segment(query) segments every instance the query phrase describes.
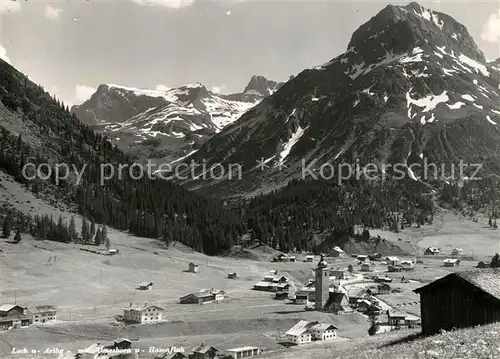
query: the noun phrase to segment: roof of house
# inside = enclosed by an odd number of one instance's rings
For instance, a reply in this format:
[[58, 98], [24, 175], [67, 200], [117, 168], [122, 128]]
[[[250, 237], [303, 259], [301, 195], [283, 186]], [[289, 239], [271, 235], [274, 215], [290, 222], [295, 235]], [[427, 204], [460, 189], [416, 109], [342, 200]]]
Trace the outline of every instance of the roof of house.
[[301, 320], [291, 328], [284, 334], [289, 335], [291, 335], [296, 336], [301, 335], [308, 330], [308, 326], [310, 323], [310, 322], [303, 320]]
[[167, 352], [162, 356], [159, 357], [162, 359], [172, 359], [176, 357], [176, 356], [178, 357], [180, 356], [186, 358], [188, 357], [183, 353], [177, 352], [173, 351], [175, 352]]
[[254, 286], [263, 287], [267, 287], [272, 286], [272, 282], [263, 281], [259, 281], [259, 282], [254, 285]]
[[228, 349], [225, 351], [232, 352], [238, 352], [250, 350], [256, 350], [260, 349], [259, 347], [245, 346], [246, 347], [242, 347], [236, 348]]
[[189, 297], [193, 297], [197, 299], [201, 299], [211, 297], [213, 297], [217, 294], [210, 291], [203, 291], [199, 292], [191, 293], [180, 298], [181, 300]]
[[359, 298], [365, 295], [366, 293], [366, 288], [360, 288], [352, 287], [354, 288], [349, 288], [347, 292], [348, 296], [351, 297]]
[[369, 306], [373, 303], [372, 302], [366, 299], [361, 299], [357, 301], [359, 302], [357, 303], [361, 304], [363, 303]]
[[38, 306], [30, 307], [28, 308], [31, 313], [40, 313], [47, 312], [56, 311], [56, 307], [52, 305], [40, 305]]
[[399, 258], [394, 256], [389, 256], [385, 258], [388, 260], [391, 261], [399, 261]]
[[141, 288], [142, 286], [146, 286], [153, 285], [153, 282], [141, 282], [140, 284]]
[[456, 258], [448, 258], [443, 261], [446, 263], [452, 263], [459, 262], [460, 260]]
[[345, 253], [342, 249], [337, 246], [335, 246], [331, 249], [333, 250], [340, 253]]
[[198, 265], [192, 262], [191, 263], [190, 261], [189, 266], [193, 266], [197, 267]]
[[12, 304], [5, 304], [0, 306], [0, 311], [5, 312], [7, 312], [17, 307], [18, 307], [22, 309], [24, 308], [18, 305]]
[[118, 338], [114, 340], [114, 343], [120, 343], [127, 342], [131, 343], [132, 341], [126, 338]]
[[128, 310], [141, 311], [141, 312], [151, 308], [156, 308], [163, 311], [164, 309], [160, 307], [154, 305], [150, 305], [144, 304], [145, 305], [136, 304], [132, 303], [132, 305], [123, 308], [123, 310]]
[[219, 351], [215, 348], [210, 346], [205, 346], [203, 343], [199, 345], [192, 350], [193, 353], [200, 353], [202, 354], [207, 353], [210, 351], [214, 351], [218, 352]]
[[309, 291], [300, 290], [296, 292], [295, 296], [298, 297], [308, 297], [310, 293], [310, 291]]
[[319, 324], [315, 324], [310, 327], [313, 330], [321, 331], [325, 331], [331, 329], [338, 329], [337, 327], [331, 324], [323, 323], [317, 323]]
[[451, 279], [458, 279], [468, 283], [497, 299], [500, 300], [500, 288], [499, 284], [500, 280], [500, 269], [492, 268], [474, 270], [452, 273], [425, 286], [415, 289], [414, 292], [418, 294], [427, 289], [433, 287]]
[[416, 316], [409, 314], [408, 313], [405, 317], [405, 320], [410, 321], [416, 321], [420, 320], [420, 318]]
[[388, 312], [388, 316], [394, 318], [406, 318], [406, 317], [408, 314], [401, 312], [400, 312], [389, 310]]

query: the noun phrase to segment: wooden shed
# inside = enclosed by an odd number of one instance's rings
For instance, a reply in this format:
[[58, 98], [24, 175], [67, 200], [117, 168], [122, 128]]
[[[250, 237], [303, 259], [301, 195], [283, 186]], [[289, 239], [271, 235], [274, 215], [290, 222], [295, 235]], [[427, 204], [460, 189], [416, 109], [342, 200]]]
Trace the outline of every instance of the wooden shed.
[[500, 269], [482, 269], [453, 273], [413, 291], [420, 294], [422, 329], [424, 335], [431, 335], [437, 333], [441, 330], [451, 330], [457, 328], [471, 327], [500, 321]]
[[190, 262], [188, 266], [188, 271], [192, 273], [197, 273], [199, 268], [200, 267], [196, 264], [192, 262]]

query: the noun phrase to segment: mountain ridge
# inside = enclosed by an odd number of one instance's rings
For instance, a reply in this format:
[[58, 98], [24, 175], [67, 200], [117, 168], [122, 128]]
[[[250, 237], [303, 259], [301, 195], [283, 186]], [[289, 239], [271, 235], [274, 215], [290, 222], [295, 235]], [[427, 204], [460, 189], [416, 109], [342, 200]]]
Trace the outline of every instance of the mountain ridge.
[[120, 85], [106, 84], [100, 85], [92, 96], [81, 105], [70, 108], [82, 122], [93, 126], [98, 132], [106, 135], [123, 150], [131, 153], [140, 158], [152, 158], [160, 162], [170, 162], [194, 150], [208, 138], [238, 118], [245, 112], [280, 87], [281, 83], [270, 81], [261, 76], [253, 76], [242, 93], [226, 95], [214, 93], [200, 83], [162, 90], [139, 89]]
[[[275, 183], [283, 184], [301, 174], [301, 160], [309, 162], [317, 158], [320, 162], [311, 170], [319, 172], [321, 164], [349, 162], [402, 164], [410, 178], [418, 177], [409, 167], [416, 163], [422, 165], [424, 157], [433, 163], [450, 165], [462, 160], [468, 163], [482, 163], [486, 172], [500, 174], [499, 147], [500, 133], [496, 122], [500, 120], [500, 73], [487, 62], [465, 27], [448, 15], [427, 9], [415, 3], [404, 6], [387, 6], [354, 32], [347, 50], [322, 66], [305, 70], [284, 85], [276, 92], [201, 146], [200, 150], [185, 159], [197, 162], [208, 160], [209, 164], [241, 164], [248, 179], [241, 181], [215, 180], [203, 183], [195, 179], [182, 182], [191, 188], [226, 195], [244, 195], [267, 187], [274, 188]], [[259, 159], [269, 166], [263, 172], [257, 168]], [[448, 174], [449, 166], [443, 174]]]

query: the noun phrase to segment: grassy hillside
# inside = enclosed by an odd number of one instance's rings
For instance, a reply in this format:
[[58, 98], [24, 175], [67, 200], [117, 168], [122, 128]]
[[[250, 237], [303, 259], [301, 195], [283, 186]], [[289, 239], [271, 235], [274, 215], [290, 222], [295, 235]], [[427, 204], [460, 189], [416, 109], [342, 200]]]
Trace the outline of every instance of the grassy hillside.
[[368, 358], [373, 359], [459, 359], [495, 359], [500, 357], [500, 345], [498, 341], [500, 330], [500, 323], [496, 324], [444, 333], [435, 336], [424, 338], [419, 338], [419, 334], [406, 331], [379, 335], [378, 336], [341, 343], [314, 345], [300, 351], [292, 349], [278, 353], [270, 353], [262, 358], [285, 359], [331, 359], [335, 358], [350, 359]]

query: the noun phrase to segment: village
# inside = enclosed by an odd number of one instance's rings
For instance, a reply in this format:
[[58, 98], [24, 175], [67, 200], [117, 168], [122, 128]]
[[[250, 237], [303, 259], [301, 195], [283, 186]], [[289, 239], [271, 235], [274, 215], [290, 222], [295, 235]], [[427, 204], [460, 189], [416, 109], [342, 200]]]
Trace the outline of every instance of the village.
[[[257, 262], [227, 258], [207, 258], [203, 261], [200, 255], [179, 245], [173, 252], [169, 250], [170, 261], [176, 263], [160, 270], [166, 258], [159, 249], [153, 250], [149, 270], [141, 261], [142, 271], [149, 272], [149, 276], [135, 275], [144, 279], [135, 283], [123, 276], [123, 284], [112, 275], [104, 275], [101, 267], [97, 278], [95, 268], [86, 267], [85, 273], [93, 275], [96, 288], [110, 286], [122, 294], [107, 305], [93, 306], [95, 310], [78, 312], [78, 305], [70, 309], [62, 303], [40, 301], [37, 305], [24, 306], [18, 303], [23, 299], [22, 289], [14, 302], [3, 302], [0, 308], [1, 338], [14, 345], [21, 331], [34, 332], [35, 341], [54, 337], [54, 330], [74, 330], [87, 339], [79, 341], [79, 348], [72, 342], [65, 343], [68, 353], [81, 352], [93, 359], [104, 350], [138, 348], [142, 353], [141, 358], [171, 359], [238, 358], [268, 355], [274, 351], [296, 350], [320, 343], [329, 345], [392, 331], [409, 330], [423, 330], [419, 289], [449, 275], [482, 266], [488, 258], [479, 263], [465, 255], [460, 248], [453, 248], [444, 254], [437, 248], [428, 246], [420, 257], [373, 254], [348, 253], [335, 246], [327, 253], [320, 255], [298, 253], [269, 255]], [[131, 262], [137, 265], [145, 250], [123, 245], [103, 262], [116, 269]], [[96, 327], [98, 332], [106, 333], [105, 339], [98, 342], [91, 339]], [[67, 261], [65, 249], [59, 251], [56, 267]], [[180, 328], [185, 328], [186, 337], [171, 335]], [[100, 256], [77, 250], [89, 259], [94, 260]], [[181, 352], [167, 349], [173, 347], [182, 348]], [[54, 271], [54, 264], [46, 267]], [[106, 290], [108, 297], [113, 292]]]

